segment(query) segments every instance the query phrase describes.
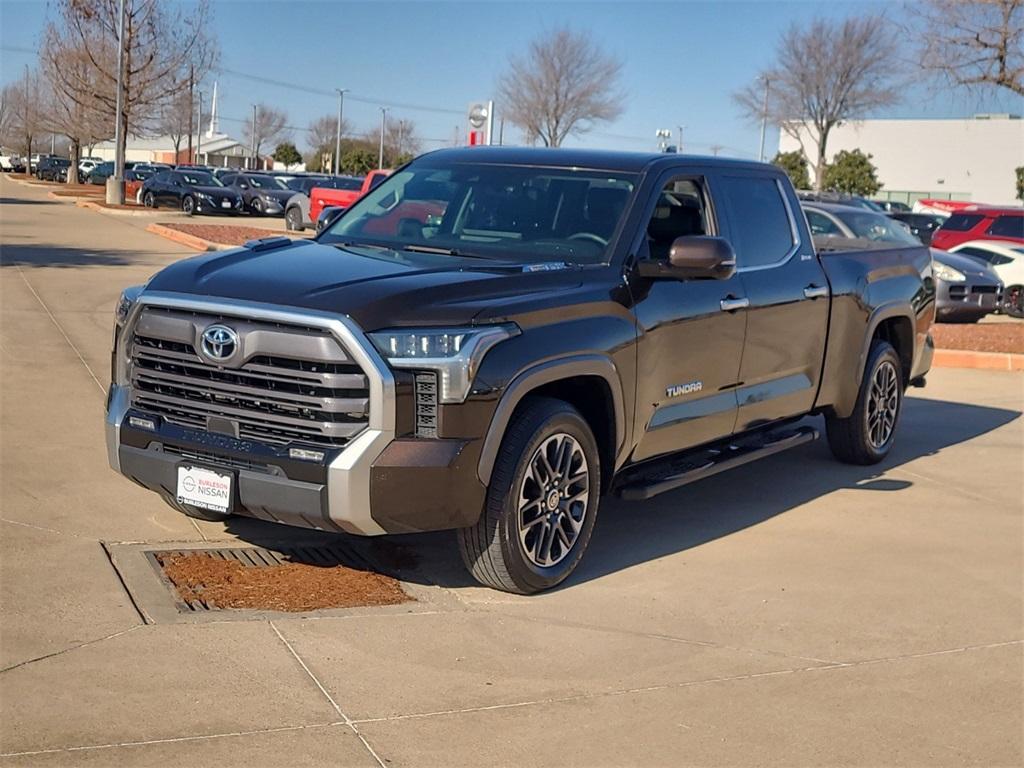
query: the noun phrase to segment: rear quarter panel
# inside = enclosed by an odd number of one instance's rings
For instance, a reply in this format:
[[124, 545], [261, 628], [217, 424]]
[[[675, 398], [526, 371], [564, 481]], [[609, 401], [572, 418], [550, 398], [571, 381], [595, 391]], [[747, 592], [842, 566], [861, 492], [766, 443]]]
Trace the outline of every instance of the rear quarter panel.
[[914, 332], [911, 377], [923, 375], [930, 364], [930, 346], [929, 329], [935, 316], [935, 292], [930, 251], [924, 245], [902, 248], [870, 249], [826, 252], [819, 255], [832, 287], [829, 335], [817, 408], [831, 410], [841, 417], [847, 417], [854, 408], [871, 340], [880, 323], [892, 318], [905, 318]]

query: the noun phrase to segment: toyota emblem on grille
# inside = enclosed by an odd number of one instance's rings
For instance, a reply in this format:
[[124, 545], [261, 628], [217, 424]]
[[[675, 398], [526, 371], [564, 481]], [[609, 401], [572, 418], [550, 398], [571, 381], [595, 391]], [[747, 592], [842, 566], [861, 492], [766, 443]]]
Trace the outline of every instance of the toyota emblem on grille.
[[202, 351], [211, 359], [220, 361], [228, 359], [236, 352], [239, 342], [238, 334], [232, 329], [223, 325], [211, 325], [203, 332], [201, 341]]

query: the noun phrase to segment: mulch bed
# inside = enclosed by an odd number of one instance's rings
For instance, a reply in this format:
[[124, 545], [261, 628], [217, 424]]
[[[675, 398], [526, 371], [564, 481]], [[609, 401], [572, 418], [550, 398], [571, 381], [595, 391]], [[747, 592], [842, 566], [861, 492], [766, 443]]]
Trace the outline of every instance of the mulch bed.
[[189, 602], [200, 600], [220, 608], [229, 608], [301, 612], [332, 608], [393, 605], [412, 601], [396, 579], [380, 574], [339, 565], [328, 567], [292, 562], [276, 566], [258, 567], [246, 566], [239, 562], [211, 557], [207, 552], [185, 554], [179, 553], [159, 557], [163, 569], [183, 599]]
[[90, 203], [102, 208], [112, 210], [120, 210], [143, 211], [148, 210], [137, 204], [126, 199], [126, 201], [124, 205], [109, 204], [102, 200], [89, 201]]
[[1024, 353], [1024, 321], [975, 324], [951, 324], [945, 323], [932, 325], [931, 332], [937, 348], [985, 352]]
[[163, 226], [216, 243], [227, 245], [241, 245], [250, 240], [275, 236], [287, 235], [291, 233], [255, 227], [230, 225], [183, 223], [164, 223]]

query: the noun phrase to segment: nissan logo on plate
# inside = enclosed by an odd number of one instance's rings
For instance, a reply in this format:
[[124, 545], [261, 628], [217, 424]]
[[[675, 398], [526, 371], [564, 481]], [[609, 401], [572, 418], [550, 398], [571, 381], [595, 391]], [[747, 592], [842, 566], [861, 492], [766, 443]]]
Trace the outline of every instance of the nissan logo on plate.
[[236, 352], [239, 342], [238, 334], [232, 329], [223, 325], [211, 325], [203, 332], [201, 342], [202, 350], [206, 356], [214, 360], [221, 361], [228, 359]]

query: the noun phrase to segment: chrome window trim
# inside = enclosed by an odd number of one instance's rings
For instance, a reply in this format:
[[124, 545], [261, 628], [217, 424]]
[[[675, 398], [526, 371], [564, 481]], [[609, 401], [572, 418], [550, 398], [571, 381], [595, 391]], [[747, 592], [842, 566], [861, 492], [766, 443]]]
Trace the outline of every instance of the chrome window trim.
[[202, 299], [186, 294], [152, 291], [139, 296], [123, 326], [118, 342], [114, 405], [107, 417], [108, 461], [118, 470], [117, 453], [120, 423], [128, 406], [130, 387], [127, 380], [126, 340], [130, 339], [144, 307], [158, 307], [321, 328], [330, 332], [366, 373], [369, 385], [370, 412], [367, 427], [350, 441], [328, 467], [328, 500], [325, 515], [346, 531], [363, 535], [378, 535], [386, 533], [370, 514], [370, 473], [373, 462], [395, 437], [395, 382], [393, 373], [359, 326], [347, 315], [270, 304], [229, 299]]
[[786, 212], [790, 227], [791, 237], [793, 244], [790, 250], [780, 259], [774, 262], [762, 265], [744, 267], [740, 266], [736, 269], [736, 273], [742, 273], [753, 272], [785, 266], [801, 249], [803, 244], [792, 208], [784, 186], [780, 179], [774, 178], [775, 183]]

